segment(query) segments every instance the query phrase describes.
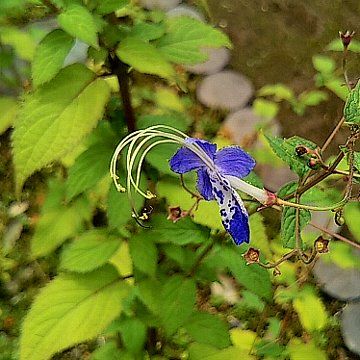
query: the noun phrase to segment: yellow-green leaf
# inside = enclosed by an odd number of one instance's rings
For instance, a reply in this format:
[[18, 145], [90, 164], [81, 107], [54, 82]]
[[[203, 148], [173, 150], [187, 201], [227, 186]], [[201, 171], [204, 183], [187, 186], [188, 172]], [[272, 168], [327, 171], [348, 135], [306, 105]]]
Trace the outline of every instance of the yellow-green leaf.
[[34, 172], [54, 161], [59, 159], [74, 148], [94, 127], [102, 115], [106, 103], [110, 94], [109, 88], [103, 79], [97, 78], [95, 74], [84, 66], [79, 64], [75, 64], [61, 70], [54, 79], [40, 87], [33, 93], [26, 97], [22, 108], [15, 123], [15, 129], [13, 139], [14, 162], [16, 173], [16, 188], [19, 193], [25, 180]]
[[12, 125], [17, 113], [17, 103], [15, 99], [10, 97], [1, 97], [0, 100], [0, 135], [4, 132]]
[[82, 275], [64, 274], [60, 275], [52, 281], [39, 293], [24, 320], [20, 342], [20, 360], [48, 360], [54, 354], [78, 343], [92, 339], [105, 329], [122, 311], [122, 300], [129, 292], [129, 286], [120, 279], [116, 270], [109, 264], [98, 270]]

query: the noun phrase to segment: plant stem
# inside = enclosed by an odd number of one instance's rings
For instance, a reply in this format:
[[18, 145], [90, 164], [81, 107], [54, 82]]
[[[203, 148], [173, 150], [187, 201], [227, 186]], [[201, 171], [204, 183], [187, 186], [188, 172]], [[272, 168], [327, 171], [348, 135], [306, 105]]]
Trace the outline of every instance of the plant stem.
[[297, 249], [295, 249], [282, 256], [280, 259], [273, 263], [269, 263], [265, 264], [260, 262], [258, 264], [262, 267], [268, 269], [274, 268], [281, 264], [283, 262], [292, 257], [297, 253]]
[[129, 68], [126, 64], [119, 60], [117, 56], [110, 54], [108, 58], [111, 67], [112, 73], [116, 75], [119, 85], [121, 98], [128, 130], [129, 133], [135, 131], [136, 127], [136, 120], [131, 100], [130, 85], [130, 79], [128, 73]]
[[324, 152], [332, 141], [334, 137], [335, 137], [337, 133], [340, 129], [343, 124], [344, 124], [346, 118], [342, 117], [336, 126], [333, 130], [332, 132], [325, 141], [321, 149], [321, 152]]
[[346, 202], [346, 198], [345, 198], [341, 201], [333, 205], [332, 205], [325, 207], [319, 207], [308, 205], [290, 202], [277, 198], [276, 203], [277, 204], [279, 205], [292, 207], [300, 209], [304, 209], [314, 211], [328, 211], [337, 209], [343, 206]]
[[315, 228], [339, 240], [349, 244], [350, 245], [356, 248], [360, 249], [360, 243], [355, 242], [329, 230], [317, 224], [310, 222], [310, 225]]

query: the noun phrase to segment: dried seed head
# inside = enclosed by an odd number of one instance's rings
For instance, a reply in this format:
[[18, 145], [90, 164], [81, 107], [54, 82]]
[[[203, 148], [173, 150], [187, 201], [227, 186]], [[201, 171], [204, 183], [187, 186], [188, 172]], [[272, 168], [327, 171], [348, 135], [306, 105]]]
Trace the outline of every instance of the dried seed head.
[[182, 215], [183, 213], [180, 207], [181, 206], [170, 206], [168, 209], [168, 215], [167, 219], [175, 223], [176, 222], [182, 218]]
[[341, 33], [343, 32], [339, 31], [340, 38], [343, 44], [344, 48], [347, 48], [349, 45], [352, 39], [355, 34], [355, 32], [353, 31], [350, 32], [348, 29], [345, 33]]
[[260, 250], [250, 247], [248, 250], [243, 256], [245, 260], [247, 265], [260, 262], [259, 261]]
[[329, 240], [325, 239], [321, 236], [315, 240], [314, 246], [317, 253], [328, 253], [329, 251]]

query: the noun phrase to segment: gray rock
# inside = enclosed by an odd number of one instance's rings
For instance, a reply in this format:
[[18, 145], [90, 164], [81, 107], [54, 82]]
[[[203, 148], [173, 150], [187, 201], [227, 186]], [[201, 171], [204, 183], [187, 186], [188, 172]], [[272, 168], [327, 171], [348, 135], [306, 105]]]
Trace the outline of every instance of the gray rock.
[[199, 101], [210, 108], [216, 109], [235, 110], [242, 108], [248, 103], [254, 93], [254, 89], [252, 84], [248, 78], [234, 71], [227, 70], [205, 77], [199, 84], [196, 91]]
[[183, 0], [140, 0], [139, 3], [147, 9], [152, 10], [157, 9], [161, 10], [168, 11], [178, 6], [182, 1]]
[[204, 22], [205, 20], [204, 16], [195, 8], [187, 5], [180, 5], [166, 13], [168, 17], [176, 17], [185, 16], [193, 18], [198, 20]]
[[[347, 269], [341, 268], [332, 263], [327, 263], [320, 259], [319, 258], [314, 267], [313, 272], [317, 281], [324, 292], [337, 299], [344, 300], [353, 300], [360, 299], [360, 269]], [[360, 263], [360, 256], [359, 261]]]
[[224, 47], [219, 48], [204, 48], [200, 50], [208, 56], [208, 60], [202, 63], [186, 66], [186, 69], [190, 72], [196, 74], [205, 74], [209, 75], [217, 73], [223, 69], [229, 62], [230, 58], [230, 51]]
[[360, 303], [354, 303], [350, 304], [347, 304], [343, 310], [341, 320], [342, 333], [344, 341], [347, 347], [353, 352], [360, 355]]

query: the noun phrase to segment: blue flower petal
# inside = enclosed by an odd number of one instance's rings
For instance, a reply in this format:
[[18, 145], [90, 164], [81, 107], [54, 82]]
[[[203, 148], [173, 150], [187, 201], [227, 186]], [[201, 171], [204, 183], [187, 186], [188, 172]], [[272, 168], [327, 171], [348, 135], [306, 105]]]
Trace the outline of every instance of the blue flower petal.
[[178, 150], [170, 160], [169, 163], [171, 170], [177, 173], [182, 174], [205, 166], [202, 160], [194, 153], [190, 149], [183, 147]]
[[226, 175], [230, 175], [242, 178], [249, 174], [255, 165], [255, 160], [248, 154], [238, 146], [229, 146], [231, 147], [226, 147], [217, 152], [215, 156], [215, 165], [221, 174]]
[[212, 186], [209, 175], [206, 169], [199, 169], [197, 173], [198, 175], [197, 187], [200, 193], [204, 198], [205, 200], [209, 201], [214, 199], [213, 191]]
[[188, 138], [184, 140], [186, 141], [184, 142], [191, 143], [195, 143], [208, 155], [211, 160], [214, 160], [214, 157], [217, 149], [217, 145], [215, 144], [213, 144], [207, 141], [195, 138]]
[[239, 245], [244, 242], [249, 243], [249, 239], [250, 233], [248, 221], [248, 215], [246, 210], [240, 197], [234, 189], [232, 189], [228, 181], [224, 178], [211, 173], [210, 176], [210, 180], [212, 184], [213, 194], [220, 207], [220, 213], [223, 225], [225, 229], [232, 237], [236, 245]]

